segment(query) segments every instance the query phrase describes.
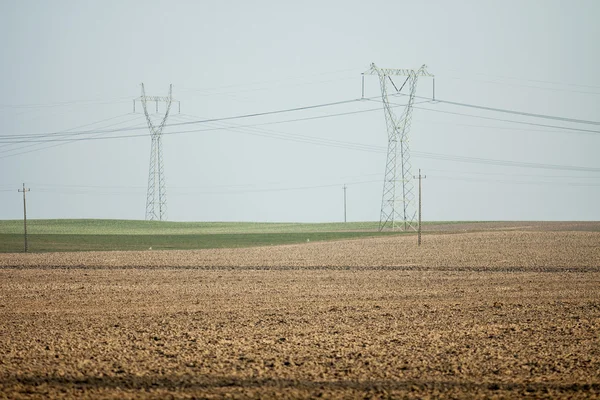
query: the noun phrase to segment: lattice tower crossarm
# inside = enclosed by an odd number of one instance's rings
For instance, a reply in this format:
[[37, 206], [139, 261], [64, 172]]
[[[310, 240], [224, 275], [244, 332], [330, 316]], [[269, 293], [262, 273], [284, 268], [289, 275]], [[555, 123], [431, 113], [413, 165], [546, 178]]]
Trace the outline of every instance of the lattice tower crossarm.
[[[162, 147], [162, 133], [170, 112], [171, 105], [175, 100], [172, 99], [172, 85], [170, 85], [168, 97], [152, 96], [146, 96], [145, 92], [144, 83], [141, 84], [142, 96], [138, 99], [142, 104], [144, 112], [150, 132], [151, 138], [151, 147], [149, 168], [147, 198], [146, 203], [146, 220], [167, 220], [166, 184], [164, 174], [164, 165]], [[158, 107], [158, 102], [166, 102], [166, 111], [158, 127], [153, 122], [148, 111], [147, 102], [152, 101], [156, 102]]]
[[[412, 108], [415, 97], [418, 77], [423, 76], [434, 77], [427, 70], [426, 64], [417, 70], [407, 69], [382, 69], [371, 63], [371, 68], [363, 74], [368, 75], [377, 75], [380, 80], [381, 93], [388, 136], [388, 150], [387, 154], [380, 217], [379, 231], [385, 228], [408, 230], [417, 230], [415, 197], [411, 171], [409, 139], [409, 134], [412, 117]], [[399, 118], [395, 114], [389, 102], [388, 95], [388, 80], [399, 93], [408, 82], [409, 91], [408, 102]], [[407, 76], [406, 80], [398, 91], [390, 76]]]

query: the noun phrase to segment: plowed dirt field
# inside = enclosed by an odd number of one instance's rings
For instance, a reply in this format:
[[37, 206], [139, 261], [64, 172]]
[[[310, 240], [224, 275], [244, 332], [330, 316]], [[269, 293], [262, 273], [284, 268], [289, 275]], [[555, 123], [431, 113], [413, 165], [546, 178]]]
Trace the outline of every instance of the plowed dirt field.
[[574, 223], [459, 227], [449, 233], [428, 233], [417, 248], [415, 235], [230, 250], [0, 254], [0, 398], [439, 398], [600, 398], [600, 226]]

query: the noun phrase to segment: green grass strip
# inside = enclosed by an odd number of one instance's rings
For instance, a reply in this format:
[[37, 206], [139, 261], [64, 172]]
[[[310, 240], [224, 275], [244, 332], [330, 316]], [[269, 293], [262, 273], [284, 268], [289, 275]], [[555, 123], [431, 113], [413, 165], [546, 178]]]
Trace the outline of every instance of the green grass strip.
[[[221, 233], [225, 234], [240, 233], [286, 233], [309, 232], [323, 232], [367, 230], [372, 231], [378, 230], [379, 222], [320, 223], [265, 223], [243, 222], [181, 222], [159, 221], [115, 220], [80, 219], [73, 220], [65, 219], [56, 219], [54, 220], [28, 220], [27, 226], [29, 234], [70, 234], [93, 235], [142, 235], [214, 234]], [[0, 233], [11, 234], [23, 233], [23, 220], [2, 220], [0, 224]]]
[[[371, 232], [309, 232], [225, 234], [221, 233], [213, 234], [186, 234], [134, 235], [110, 234], [106, 235], [90, 234], [32, 234], [28, 236], [28, 242], [29, 252], [62, 252], [85, 251], [118, 251], [147, 250], [151, 248], [155, 250], [177, 250], [250, 247], [288, 244], [358, 238], [378, 236], [396, 235], [400, 232]], [[0, 253], [10, 253], [23, 252], [24, 244], [23, 234], [0, 234]]]

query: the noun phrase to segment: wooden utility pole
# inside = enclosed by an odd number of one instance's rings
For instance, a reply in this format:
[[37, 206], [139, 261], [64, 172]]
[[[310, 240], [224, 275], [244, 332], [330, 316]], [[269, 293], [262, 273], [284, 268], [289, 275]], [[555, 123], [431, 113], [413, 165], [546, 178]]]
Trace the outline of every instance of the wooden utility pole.
[[421, 226], [422, 218], [421, 220], [422, 199], [421, 192], [422, 194], [421, 188], [422, 186], [421, 181], [427, 177], [421, 175], [421, 171], [419, 168], [419, 173], [418, 177], [413, 177], [419, 179], [419, 194], [418, 215], [418, 246], [422, 245], [421, 244]]
[[347, 186], [344, 184], [343, 188], [344, 192], [344, 223], [348, 222], [347, 221], [346, 215], [347, 217], [346, 210], [346, 194]]
[[29, 188], [25, 189], [25, 185], [23, 182], [23, 190], [19, 189], [18, 192], [22, 192], [23, 194], [24, 217], [24, 252], [28, 252], [28, 244], [27, 229], [26, 208], [26, 192], [30, 191], [30, 189]]

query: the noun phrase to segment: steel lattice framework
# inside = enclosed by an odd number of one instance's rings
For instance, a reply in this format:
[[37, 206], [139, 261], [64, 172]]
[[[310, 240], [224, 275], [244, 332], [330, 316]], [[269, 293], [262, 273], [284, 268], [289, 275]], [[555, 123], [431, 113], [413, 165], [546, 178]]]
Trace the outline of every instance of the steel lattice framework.
[[[427, 71], [425, 64], [416, 70], [408, 69], [382, 69], [371, 63], [371, 68], [363, 74], [370, 75], [376, 75], [380, 78], [381, 93], [388, 135], [388, 148], [385, 171], [379, 229], [380, 231], [386, 228], [406, 230], [417, 230], [414, 186], [412, 180], [408, 134], [411, 126], [412, 110], [416, 91], [418, 76], [434, 76]], [[408, 82], [409, 88], [408, 102], [399, 118], [395, 114], [389, 102], [387, 88], [388, 80], [399, 93]], [[404, 83], [398, 90], [390, 76], [407, 76]]]
[[[142, 103], [144, 112], [151, 135], [151, 148], [149, 170], [145, 220], [166, 220], [167, 215], [166, 192], [166, 186], [164, 174], [164, 167], [161, 136], [169, 114], [172, 102], [172, 85], [169, 88], [169, 93], [167, 97], [155, 96], [146, 96], [144, 85], [142, 82], [141, 87], [142, 95], [138, 100]], [[163, 118], [158, 126], [154, 124], [149, 114], [147, 106], [147, 101], [155, 101], [157, 113], [158, 111], [158, 102], [166, 102], [166, 110]]]

